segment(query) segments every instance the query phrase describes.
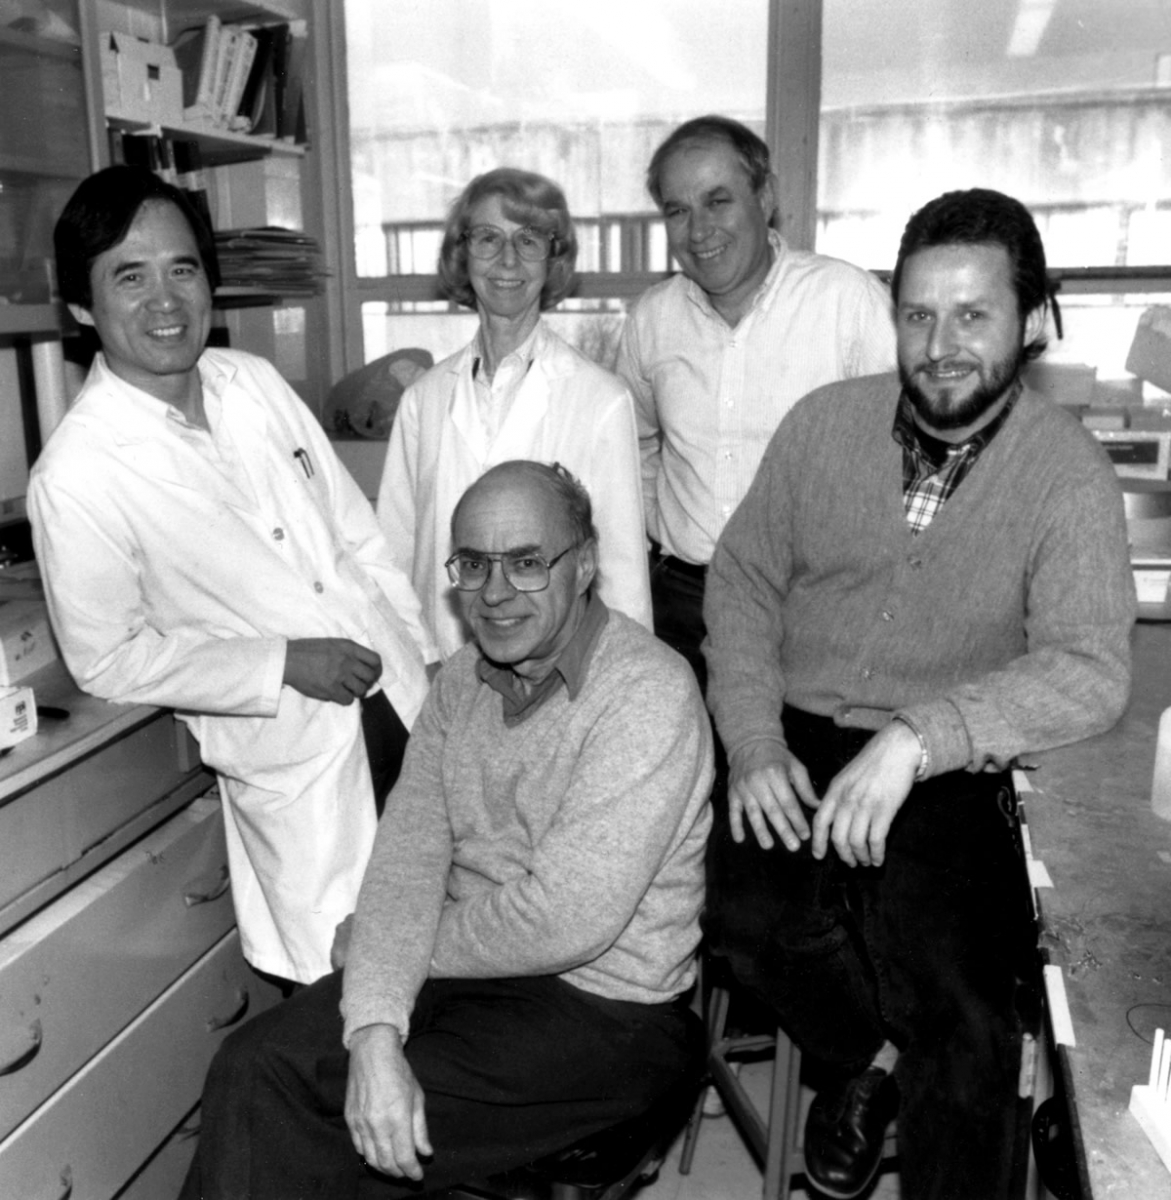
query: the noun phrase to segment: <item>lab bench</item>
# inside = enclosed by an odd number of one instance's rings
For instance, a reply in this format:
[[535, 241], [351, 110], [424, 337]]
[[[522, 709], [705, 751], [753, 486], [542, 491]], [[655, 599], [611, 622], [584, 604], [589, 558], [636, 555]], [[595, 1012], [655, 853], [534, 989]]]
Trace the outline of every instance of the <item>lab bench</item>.
[[1127, 712], [1113, 730], [1075, 745], [1027, 757], [1029, 787], [1023, 798], [1034, 859], [1042, 865], [1038, 896], [1043, 954], [1061, 975], [1055, 986], [1065, 992], [1072, 1035], [1061, 1033], [1063, 1012], [1056, 1012], [1058, 1076], [1067, 1090], [1081, 1200], [1154, 1200], [1171, 1197], [1171, 1176], [1128, 1108], [1131, 1085], [1148, 1082], [1152, 1035], [1157, 1026], [1171, 1031], [1171, 823], [1153, 815], [1150, 797], [1159, 716], [1171, 703], [1171, 625], [1139, 623], [1133, 635], [1134, 686]]
[[78, 692], [58, 662], [28, 679], [42, 711], [39, 732], [0, 759], [0, 1197], [27, 1200], [154, 1200], [176, 1194], [194, 1145], [195, 1109], [209, 1060], [228, 1029], [276, 1000], [275, 990], [257, 980], [241, 957], [230, 894], [222, 818], [211, 775], [200, 763], [195, 742], [171, 713], [146, 706], [109, 704]]

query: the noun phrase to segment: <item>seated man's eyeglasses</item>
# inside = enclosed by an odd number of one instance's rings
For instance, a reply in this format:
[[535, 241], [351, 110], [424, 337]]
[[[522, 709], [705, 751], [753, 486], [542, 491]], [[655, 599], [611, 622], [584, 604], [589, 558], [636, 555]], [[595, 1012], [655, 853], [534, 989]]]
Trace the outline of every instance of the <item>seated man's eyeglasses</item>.
[[486, 260], [496, 258], [503, 250], [506, 243], [510, 241], [518, 257], [528, 261], [540, 261], [549, 257], [555, 235], [529, 227], [522, 227], [509, 235], [499, 228], [491, 225], [477, 225], [467, 230], [463, 235], [470, 254], [476, 258]]
[[481, 553], [473, 551], [457, 551], [445, 563], [449, 578], [456, 589], [463, 591], [479, 591], [490, 578], [493, 563], [499, 562], [506, 582], [519, 592], [537, 592], [545, 590], [549, 586], [552, 568], [581, 543], [575, 543], [547, 561], [541, 554], [527, 551], [510, 551], [498, 553]]

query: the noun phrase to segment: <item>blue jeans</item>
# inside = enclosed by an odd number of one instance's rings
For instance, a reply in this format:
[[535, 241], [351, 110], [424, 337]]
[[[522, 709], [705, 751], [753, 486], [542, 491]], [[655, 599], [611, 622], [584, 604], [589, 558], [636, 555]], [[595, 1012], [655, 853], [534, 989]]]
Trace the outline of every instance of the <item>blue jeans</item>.
[[[768, 1003], [804, 1054], [842, 1075], [858, 1073], [888, 1038], [901, 1049], [896, 1074], [902, 1096], [898, 1129], [903, 1200], [993, 1200], [1010, 1195], [1016, 1166], [1023, 1153], [1018, 1096], [1022, 982], [1032, 979], [1035, 940], [1009, 777], [959, 771], [917, 784], [892, 825], [882, 868], [846, 867], [832, 850], [818, 863], [805, 843], [798, 852], [761, 849], [750, 832], [739, 846], [731, 840], [724, 805], [709, 845], [709, 887], [705, 929], [713, 952], [726, 956], [737, 978]], [[808, 768], [818, 795], [868, 740], [867, 731], [839, 729], [831, 720], [785, 708], [783, 722], [789, 747]]]

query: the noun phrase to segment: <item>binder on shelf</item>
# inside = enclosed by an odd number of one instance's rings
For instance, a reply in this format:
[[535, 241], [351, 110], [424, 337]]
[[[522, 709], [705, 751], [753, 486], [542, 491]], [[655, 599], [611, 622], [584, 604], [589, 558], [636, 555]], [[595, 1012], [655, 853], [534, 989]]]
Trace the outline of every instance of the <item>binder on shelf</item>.
[[178, 175], [174, 159], [172, 139], [164, 135], [150, 138], [154, 144], [157, 161], [156, 173], [166, 182], [174, 186], [178, 186]]
[[215, 75], [221, 30], [221, 21], [213, 14], [208, 17], [204, 25], [184, 31], [175, 40], [172, 47], [183, 78], [184, 119], [188, 121], [211, 121], [214, 93]]
[[304, 20], [289, 23], [284, 68], [284, 86], [278, 118], [277, 137], [304, 141], [303, 89], [308, 47], [308, 27]]
[[205, 176], [203, 171], [202, 152], [198, 142], [186, 139], [175, 139], [173, 143], [174, 161], [178, 177], [178, 186], [183, 189], [196, 209], [204, 219], [209, 228], [213, 228]]
[[233, 26], [221, 25], [217, 48], [216, 64], [214, 76], [213, 93], [209, 118], [212, 124], [226, 124], [225, 104], [239, 31]]
[[236, 39], [229, 81], [227, 86], [222, 119], [229, 128], [241, 132], [248, 132], [251, 126], [250, 121], [240, 121], [239, 112], [243, 92], [251, 71], [257, 48], [256, 39], [252, 33], [242, 29], [236, 31]]
[[258, 135], [275, 135], [275, 106], [273, 64], [276, 40], [283, 35], [287, 26], [256, 27], [250, 31], [256, 42], [255, 56], [241, 98], [237, 113], [239, 117], [247, 119], [249, 131]]

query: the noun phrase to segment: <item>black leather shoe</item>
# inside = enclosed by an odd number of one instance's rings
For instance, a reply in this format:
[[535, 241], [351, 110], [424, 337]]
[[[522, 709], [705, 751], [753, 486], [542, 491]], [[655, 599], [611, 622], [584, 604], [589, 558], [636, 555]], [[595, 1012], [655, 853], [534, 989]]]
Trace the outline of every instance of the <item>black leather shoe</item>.
[[806, 1174], [819, 1190], [835, 1200], [850, 1200], [865, 1191], [875, 1175], [881, 1161], [886, 1127], [895, 1115], [898, 1105], [897, 1085], [889, 1073], [877, 1067], [870, 1067], [860, 1075], [821, 1091], [812, 1103], [806, 1122], [804, 1152]]

